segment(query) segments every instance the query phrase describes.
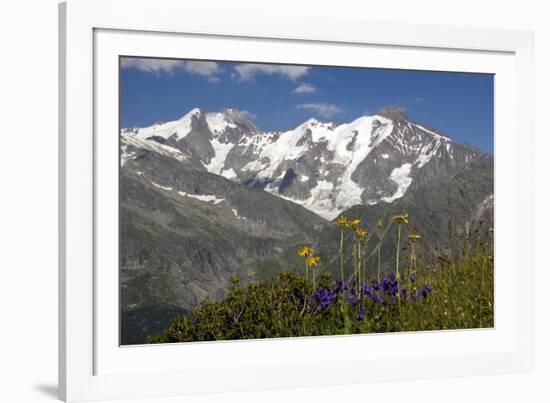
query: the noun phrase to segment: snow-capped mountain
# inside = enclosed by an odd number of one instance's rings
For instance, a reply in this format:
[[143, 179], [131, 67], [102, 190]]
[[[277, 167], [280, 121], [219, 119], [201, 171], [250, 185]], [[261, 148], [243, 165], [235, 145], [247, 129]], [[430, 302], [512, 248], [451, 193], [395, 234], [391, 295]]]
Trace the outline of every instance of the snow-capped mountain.
[[389, 109], [372, 116], [363, 116], [349, 123], [339, 124], [311, 119], [290, 130], [271, 132], [260, 131], [241, 111], [229, 108], [217, 113], [194, 109], [177, 120], [142, 128], [122, 129], [122, 164], [135, 157], [138, 149], [146, 149], [172, 156], [180, 162], [254, 188], [260, 188], [302, 206], [331, 221], [341, 212], [355, 205], [372, 205], [380, 203], [390, 203], [402, 197], [412, 188], [448, 179], [470, 161], [478, 158], [486, 153], [467, 145], [461, 145], [432, 130], [412, 122], [401, 112]]

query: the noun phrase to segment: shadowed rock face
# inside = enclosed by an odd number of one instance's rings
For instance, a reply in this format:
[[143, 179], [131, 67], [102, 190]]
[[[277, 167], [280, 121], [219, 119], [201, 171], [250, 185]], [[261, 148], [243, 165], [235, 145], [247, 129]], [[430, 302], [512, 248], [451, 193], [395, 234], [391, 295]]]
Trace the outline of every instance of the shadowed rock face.
[[[346, 124], [323, 123], [312, 119], [293, 129], [281, 132], [262, 132], [239, 111], [230, 109], [215, 114], [196, 109], [178, 120], [141, 129], [134, 128], [121, 130], [120, 213], [120, 255], [122, 326], [121, 335], [123, 344], [144, 342], [145, 335], [167, 326], [173, 316], [186, 313], [204, 299], [218, 299], [224, 297], [232, 275], [239, 275], [246, 282], [267, 278], [281, 270], [302, 270], [302, 263], [296, 256], [296, 247], [305, 244], [314, 245], [322, 256], [321, 270], [336, 272], [332, 262], [337, 250], [337, 228], [331, 221], [340, 213], [359, 218], [371, 229], [378, 218], [388, 218], [393, 214], [406, 212], [424, 237], [418, 251], [424, 257], [451, 241], [448, 236], [449, 221], [456, 221], [457, 232], [478, 228], [486, 232], [492, 227], [493, 157], [469, 146], [456, 144], [440, 134], [409, 121], [402, 112], [390, 110]], [[384, 266], [389, 268], [395, 252], [388, 248], [384, 250]], [[391, 243], [393, 231], [387, 236]]]
[[409, 121], [408, 117], [402, 108], [398, 106], [388, 106], [381, 108], [378, 113], [380, 115], [392, 120], [397, 121]]

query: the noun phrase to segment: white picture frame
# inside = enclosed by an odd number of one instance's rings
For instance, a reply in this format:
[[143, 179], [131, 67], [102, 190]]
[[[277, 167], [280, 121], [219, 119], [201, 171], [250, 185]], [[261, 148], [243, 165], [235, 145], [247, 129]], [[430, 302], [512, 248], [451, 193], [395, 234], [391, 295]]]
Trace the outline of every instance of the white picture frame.
[[[373, 22], [358, 20], [327, 20], [313, 17], [207, 12], [187, 8], [183, 2], [164, 0], [71, 0], [60, 5], [60, 70], [59, 201], [60, 205], [59, 334], [59, 389], [61, 398], [67, 401], [163, 396], [303, 386], [330, 385], [449, 376], [525, 372], [533, 369], [533, 228], [533, 154], [533, 35], [528, 32]], [[108, 221], [108, 208], [102, 206], [111, 199], [104, 184], [118, 181], [109, 154], [119, 152], [96, 134], [116, 130], [112, 117], [118, 113], [116, 97], [111, 97], [114, 84], [112, 60], [119, 54], [178, 57], [187, 55], [177, 44], [186, 40], [195, 57], [225, 59], [239, 51], [250, 61], [298, 61], [323, 64], [329, 62], [306, 52], [308, 48], [332, 47], [350, 64], [365, 65], [365, 61], [351, 54], [384, 53], [381, 67], [494, 72], [498, 83], [495, 90], [496, 282], [495, 330], [482, 331], [432, 332], [375, 336], [352, 336], [119, 348], [112, 333], [118, 307], [112, 304], [118, 285], [104, 262], [107, 237], [102, 221]], [[396, 338], [416, 347], [416, 351], [379, 353], [367, 347], [373, 343], [392, 343]], [[336, 346], [365, 352], [349, 362], [334, 354]], [[271, 46], [269, 60], [259, 49]], [[171, 358], [188, 357], [185, 364]], [[233, 46], [213, 46], [222, 41]], [[326, 352], [320, 359], [319, 348]]]

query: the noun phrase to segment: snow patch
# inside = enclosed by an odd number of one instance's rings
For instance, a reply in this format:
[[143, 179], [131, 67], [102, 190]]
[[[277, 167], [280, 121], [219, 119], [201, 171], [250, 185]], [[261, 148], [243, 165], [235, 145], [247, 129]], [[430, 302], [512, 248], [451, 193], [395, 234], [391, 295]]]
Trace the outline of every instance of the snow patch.
[[232, 168], [228, 168], [230, 169], [222, 170], [220, 175], [228, 179], [232, 179], [237, 178], [237, 174], [235, 172]]
[[235, 217], [239, 219], [246, 220], [246, 217], [241, 216], [238, 214], [238, 210], [233, 208], [231, 209]]
[[441, 140], [437, 139], [423, 146], [418, 157], [415, 162], [419, 169], [425, 165], [435, 156], [441, 145]]
[[[335, 145], [335, 156], [333, 162], [338, 162], [346, 164], [346, 169], [340, 180], [339, 191], [336, 197], [336, 205], [342, 209], [342, 210], [362, 202], [361, 197], [364, 189], [359, 186], [351, 177], [360, 163], [368, 156], [370, 152], [388, 136], [393, 131], [393, 124], [390, 120], [377, 116], [359, 118], [348, 125], [342, 125], [338, 127], [338, 131], [344, 130], [343, 139], [351, 133], [357, 133], [352, 151], [348, 151], [348, 142], [353, 140], [351, 138], [345, 144], [339, 143]], [[373, 129], [373, 124], [376, 119], [380, 124], [377, 128]]]
[[214, 202], [212, 203], [216, 205], [226, 200], [222, 198], [222, 199], [218, 198], [214, 195], [200, 195], [185, 193], [187, 192], [178, 191], [178, 193], [182, 196], [196, 199], [205, 202]]
[[178, 140], [185, 138], [191, 131], [193, 118], [201, 113], [199, 109], [195, 108], [181, 118], [177, 120], [161, 124], [157, 124], [144, 128], [138, 129], [135, 135], [136, 138], [144, 140], [152, 136], [156, 136], [167, 139], [173, 136]]
[[226, 116], [222, 113], [208, 113], [206, 116], [206, 120], [210, 131], [214, 134], [219, 134], [224, 132], [228, 128], [236, 128], [237, 126], [232, 122], [227, 120]]
[[332, 200], [334, 188], [333, 183], [321, 179], [317, 184], [310, 192], [310, 197], [304, 200], [296, 199], [278, 194], [278, 196], [302, 206], [307, 209], [328, 220], [332, 220], [339, 214], [341, 210], [336, 208]]
[[382, 201], [390, 203], [399, 198], [403, 197], [406, 191], [412, 182], [412, 178], [410, 176], [412, 164], [406, 163], [399, 167], [395, 168], [390, 175], [390, 179], [397, 184], [398, 188], [392, 196], [386, 197], [381, 198]]
[[231, 143], [222, 143], [217, 140], [219, 139], [213, 139], [211, 142], [215, 154], [208, 164], [203, 164], [209, 172], [217, 174], [221, 174], [222, 171], [225, 165], [225, 161], [229, 152], [235, 145]]
[[151, 181], [154, 186], [158, 188], [162, 189], [166, 191], [171, 191], [174, 189], [171, 187], [169, 187], [161, 185], [153, 181]]
[[434, 132], [422, 126], [417, 124], [413, 124], [413, 125], [422, 130], [432, 135], [438, 139], [442, 139], [448, 141], [452, 141], [451, 139], [447, 137]]
[[128, 161], [135, 158], [137, 154], [135, 151], [128, 152], [128, 145], [136, 148], [150, 151], [181, 161], [185, 160], [187, 157], [179, 150], [173, 147], [153, 141], [145, 140], [137, 138], [131, 135], [122, 134], [121, 139], [122, 144], [121, 151], [121, 167]]
[[121, 166], [124, 166], [126, 162], [135, 158], [136, 157], [136, 153], [132, 151], [133, 152], [127, 152], [127, 147], [123, 147], [122, 149], [121, 158]]

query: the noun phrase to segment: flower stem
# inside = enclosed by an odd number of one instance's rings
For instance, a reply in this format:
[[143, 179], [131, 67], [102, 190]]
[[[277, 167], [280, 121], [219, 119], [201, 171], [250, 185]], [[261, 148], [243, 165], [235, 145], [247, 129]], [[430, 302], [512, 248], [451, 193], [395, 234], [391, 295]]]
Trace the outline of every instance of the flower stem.
[[396, 262], [396, 271], [397, 291], [397, 295], [399, 307], [399, 312], [401, 312], [401, 304], [400, 285], [399, 264], [400, 247], [401, 231], [401, 225], [402, 224], [398, 223], [397, 236], [397, 241]]
[[340, 268], [341, 274], [342, 288], [344, 284], [344, 270], [343, 251], [343, 247], [344, 233], [343, 229], [341, 229], [340, 246], [339, 250], [340, 260]]
[[361, 243], [360, 238], [357, 242], [358, 262], [357, 272], [358, 274], [358, 284], [357, 289], [358, 287], [358, 291], [360, 294], [361, 282], [362, 279], [361, 274]]
[[381, 240], [378, 241], [377, 250], [377, 281], [379, 284], [380, 280], [380, 274], [381, 276], [380, 269], [381, 251]]
[[355, 241], [353, 245], [353, 273], [355, 276], [355, 287], [356, 289], [359, 288], [359, 279], [357, 275], [357, 238], [355, 238]]
[[409, 269], [408, 274], [408, 288], [410, 292], [411, 286], [411, 276], [413, 273], [413, 264], [414, 264], [416, 260], [415, 251], [415, 245], [413, 241], [411, 244], [411, 256]]
[[366, 270], [367, 246], [367, 242], [365, 239], [364, 245], [363, 262], [363, 266], [362, 281], [365, 282], [366, 282]]
[[340, 302], [340, 309], [342, 314], [342, 318], [343, 322], [345, 322], [344, 299], [344, 281], [345, 283], [344, 276], [344, 263], [343, 248], [344, 234], [344, 230], [345, 229], [341, 228], [339, 253], [340, 257], [340, 261], [341, 283], [341, 298], [339, 298]]
[[397, 234], [397, 241], [396, 260], [396, 279], [399, 280], [399, 261], [400, 249], [401, 229], [401, 225], [402, 224], [398, 223]]

